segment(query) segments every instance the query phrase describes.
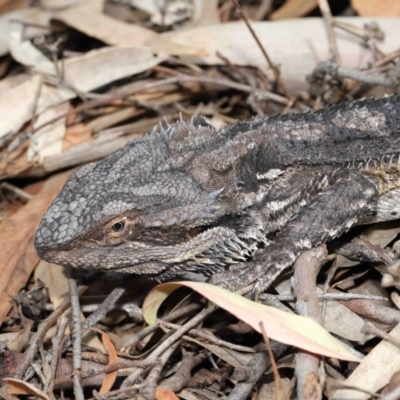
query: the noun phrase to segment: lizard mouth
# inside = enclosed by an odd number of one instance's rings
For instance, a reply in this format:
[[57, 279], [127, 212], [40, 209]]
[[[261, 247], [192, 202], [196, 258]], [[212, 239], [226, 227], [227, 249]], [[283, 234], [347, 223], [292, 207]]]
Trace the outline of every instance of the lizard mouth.
[[201, 234], [216, 227], [217, 225], [201, 225], [203, 226], [199, 226], [191, 228], [187, 232], [190, 238], [195, 238]]
[[[194, 271], [203, 275], [207, 275], [239, 262], [245, 262], [251, 259], [252, 254], [265, 241], [265, 236], [260, 226], [256, 226], [240, 222], [233, 224], [230, 219], [231, 226], [221, 226], [221, 221], [216, 224], [206, 224], [192, 227], [186, 230], [186, 240], [182, 240], [185, 235], [171, 235], [175, 237], [180, 237], [179, 241], [161, 245], [155, 238], [154, 234], [151, 241], [129, 240], [115, 246], [106, 245], [102, 246], [97, 240], [89, 239], [71, 243], [62, 250], [58, 250], [37, 246], [39, 256], [47, 261], [66, 266], [103, 271], [111, 270], [129, 273], [158, 275], [166, 273], [167, 271], [179, 273]], [[147, 234], [146, 240], [152, 235]]]

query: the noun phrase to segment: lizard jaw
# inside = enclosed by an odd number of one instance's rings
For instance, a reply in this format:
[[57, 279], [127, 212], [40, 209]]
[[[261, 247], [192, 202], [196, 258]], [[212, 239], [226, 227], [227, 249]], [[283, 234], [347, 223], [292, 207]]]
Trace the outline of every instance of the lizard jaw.
[[38, 253], [41, 258], [49, 262], [70, 267], [104, 271], [112, 271], [140, 274], [161, 274], [168, 270], [177, 272], [189, 269], [207, 275], [228, 265], [246, 260], [263, 240], [262, 232], [258, 235], [242, 235], [238, 236], [234, 230], [223, 227], [216, 227], [203, 232], [187, 242], [172, 246], [157, 246], [134, 242], [130, 242], [114, 247], [107, 246], [101, 247], [90, 241], [80, 242], [79, 246], [70, 245], [66, 250], [38, 248]]

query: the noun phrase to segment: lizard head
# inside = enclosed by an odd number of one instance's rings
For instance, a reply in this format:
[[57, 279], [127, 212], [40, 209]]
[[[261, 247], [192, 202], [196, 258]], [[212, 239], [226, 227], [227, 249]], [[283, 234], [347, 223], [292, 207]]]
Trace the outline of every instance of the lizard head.
[[[170, 271], [198, 271], [207, 275], [216, 269], [243, 259], [257, 244], [247, 215], [241, 210], [237, 211], [224, 196], [225, 187], [218, 187], [217, 182], [207, 186], [195, 179], [188, 166], [200, 147], [215, 135], [213, 130], [205, 126], [181, 123], [175, 128], [169, 127], [132, 142], [99, 162], [83, 166], [72, 175], [45, 214], [36, 233], [35, 246], [40, 257], [47, 261], [67, 266], [100, 270], [111, 270], [156, 276]], [[191, 128], [196, 134], [194, 141], [184, 144]]]

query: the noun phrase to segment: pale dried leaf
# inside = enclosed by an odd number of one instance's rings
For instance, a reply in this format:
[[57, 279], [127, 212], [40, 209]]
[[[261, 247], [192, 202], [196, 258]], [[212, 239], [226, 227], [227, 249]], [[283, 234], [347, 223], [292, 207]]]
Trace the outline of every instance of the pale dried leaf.
[[13, 21], [10, 25], [9, 40], [11, 54], [16, 61], [28, 67], [35, 67], [35, 69], [43, 73], [54, 75], [56, 71], [53, 63], [40, 51], [32, 44], [30, 40], [26, 40], [25, 35], [25, 29], [23, 25]]
[[139, 47], [140, 46], [149, 46], [153, 51], [177, 55], [181, 55], [200, 54], [193, 46], [189, 45], [182, 46], [168, 40], [152, 30], [133, 24], [128, 23], [114, 19], [101, 12], [97, 12], [87, 8], [86, 3], [77, 7], [70, 8], [66, 10], [56, 14], [55, 18], [76, 29], [111, 45]]
[[[14, 19], [24, 21], [31, 24], [37, 24], [45, 26], [48, 25], [50, 20], [52, 16], [52, 13], [43, 9], [33, 7], [19, 10], [6, 14], [2, 15], [0, 18], [0, 56], [7, 54], [9, 51], [9, 41], [10, 21]], [[39, 33], [43, 34], [45, 31], [42, 29], [31, 27], [25, 31], [25, 38], [28, 39], [34, 36]]]
[[[392, 375], [400, 369], [400, 349], [386, 341], [382, 340], [379, 344], [375, 346], [348, 378], [343, 383], [347, 385], [358, 387], [371, 392], [375, 392], [379, 390], [388, 383]], [[339, 400], [364, 400], [370, 397], [367, 393], [346, 389], [336, 391], [332, 399]], [[400, 341], [400, 323], [389, 334]]]
[[[364, 320], [359, 316], [340, 303], [334, 300], [327, 300], [324, 317], [324, 327], [330, 332], [347, 339], [360, 342], [366, 342], [364, 341], [371, 337], [362, 333], [361, 329], [364, 324]], [[287, 295], [292, 294], [291, 285], [289, 280], [284, 280], [275, 287], [278, 293], [282, 295]], [[321, 289], [317, 288], [317, 293], [322, 295], [323, 291]]]
[[195, 5], [193, 19], [193, 26], [199, 27], [204, 26], [215, 25], [220, 23], [220, 19], [218, 11], [218, 0], [203, 0], [200, 2], [195, 2]]
[[19, 332], [6, 332], [1, 334], [0, 335], [0, 342], [6, 344], [14, 340], [19, 334]]
[[35, 280], [40, 279], [45, 285], [48, 291], [50, 300], [53, 305], [54, 309], [55, 309], [68, 297], [69, 293], [69, 289], [68, 282], [65, 271], [64, 267], [53, 264], [48, 263], [42, 260], [41, 260], [36, 267], [34, 272], [34, 276]]
[[[393, 241], [400, 232], [400, 228], [397, 222], [388, 222], [377, 225], [379, 226], [372, 226], [366, 229], [362, 233], [362, 235], [367, 237], [370, 242], [375, 245], [382, 248], [386, 247], [391, 241]], [[354, 242], [366, 245], [364, 244], [366, 243], [359, 238], [356, 238]]]
[[22, 330], [18, 333], [17, 337], [7, 344], [7, 348], [14, 351], [21, 352], [22, 352], [29, 342], [32, 327], [34, 323], [34, 321], [33, 320], [29, 320]]
[[35, 121], [34, 128], [38, 127], [47, 122], [56, 119], [53, 123], [48, 124], [41, 129], [35, 132], [30, 143], [27, 154], [28, 158], [28, 162], [32, 162], [34, 160], [41, 162], [46, 157], [61, 154], [63, 149], [63, 143], [66, 130], [66, 116], [59, 118], [68, 112], [69, 107], [69, 103], [66, 102], [48, 109], [38, 116], [37, 120]]
[[[330, 57], [325, 23], [322, 18], [308, 18], [288, 21], [270, 22], [253, 22], [252, 26], [274, 64], [279, 66], [280, 73], [287, 86], [291, 88], [292, 94], [304, 90], [308, 90], [308, 84], [305, 79], [313, 70], [318, 62], [326, 60]], [[246, 26], [241, 22], [234, 22], [179, 31], [164, 33], [163, 36], [181, 45], [186, 46], [190, 45], [202, 50], [206, 55], [201, 57], [191, 57], [189, 61], [207, 65], [223, 65], [223, 61], [217, 56], [217, 52], [228, 58], [233, 64], [241, 66], [256, 66], [267, 70], [267, 65], [264, 57]], [[349, 34], [341, 32], [337, 35], [339, 51], [344, 66], [351, 68], [367, 67], [368, 63], [374, 61], [374, 56]], [[400, 27], [399, 20], [395, 18], [381, 18], [374, 21], [384, 28], [386, 37], [385, 41], [379, 44], [383, 52], [390, 52], [398, 47], [398, 38], [400, 34]], [[362, 28], [369, 19], [356, 17], [358, 18], [338, 18], [338, 19]]]
[[32, 118], [34, 108], [36, 93], [38, 91], [41, 84], [41, 78], [39, 75], [35, 75], [28, 80], [17, 86], [4, 95], [0, 100], [0, 109], [1, 115], [6, 115], [9, 117], [0, 119], [0, 137], [2, 137], [18, 130], [23, 124], [25, 122]]
[[310, 352], [344, 360], [359, 361], [359, 359], [334, 338], [320, 325], [311, 319], [282, 311], [272, 307], [253, 302], [237, 294], [210, 284], [199, 282], [179, 282], [159, 285], [148, 294], [143, 304], [143, 316], [147, 323], [155, 325], [157, 310], [168, 295], [181, 286], [186, 286], [193, 289], [251, 326], [255, 330], [260, 332], [260, 325], [264, 325], [268, 337], [289, 345], [293, 345]]
[[[89, 52], [82, 56], [66, 60], [64, 66], [66, 82], [82, 92], [87, 92], [119, 79], [145, 71], [166, 59], [161, 56], [154, 56], [150, 48], [108, 47]], [[36, 74], [31, 79], [16, 87], [0, 99], [0, 114], [9, 116], [0, 120], [0, 138], [19, 129], [27, 121], [32, 117], [32, 111], [35, 100], [35, 91], [40, 82], [40, 77]], [[43, 85], [40, 97], [37, 103], [37, 114], [41, 113], [48, 108], [76, 97], [76, 92], [63, 87], [55, 87], [48, 85]]]
[[11, 90], [15, 87], [30, 79], [30, 76], [26, 73], [19, 73], [14, 75], [10, 75], [0, 80], [0, 98]]
[[[362, 332], [362, 328], [364, 324], [364, 320], [359, 316], [337, 301], [328, 300], [326, 306], [324, 318], [324, 326], [328, 331], [346, 339], [359, 342], [364, 342], [372, 337], [371, 335], [367, 335]], [[323, 293], [323, 290], [317, 288], [317, 293], [319, 294]]]
[[161, 3], [157, 0], [131, 0], [131, 5], [136, 8], [145, 12], [150, 15], [152, 15], [158, 12], [159, 12]]
[[65, 9], [63, 8], [69, 7], [82, 3], [87, 0], [40, 0], [40, 4], [43, 8], [52, 10]]

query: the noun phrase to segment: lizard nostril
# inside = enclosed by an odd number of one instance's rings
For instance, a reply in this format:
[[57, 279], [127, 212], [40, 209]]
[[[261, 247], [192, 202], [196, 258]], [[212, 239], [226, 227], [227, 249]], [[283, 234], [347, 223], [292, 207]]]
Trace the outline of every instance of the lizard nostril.
[[112, 226], [112, 230], [115, 232], [120, 232], [124, 229], [125, 223], [125, 221], [120, 221], [116, 223]]

